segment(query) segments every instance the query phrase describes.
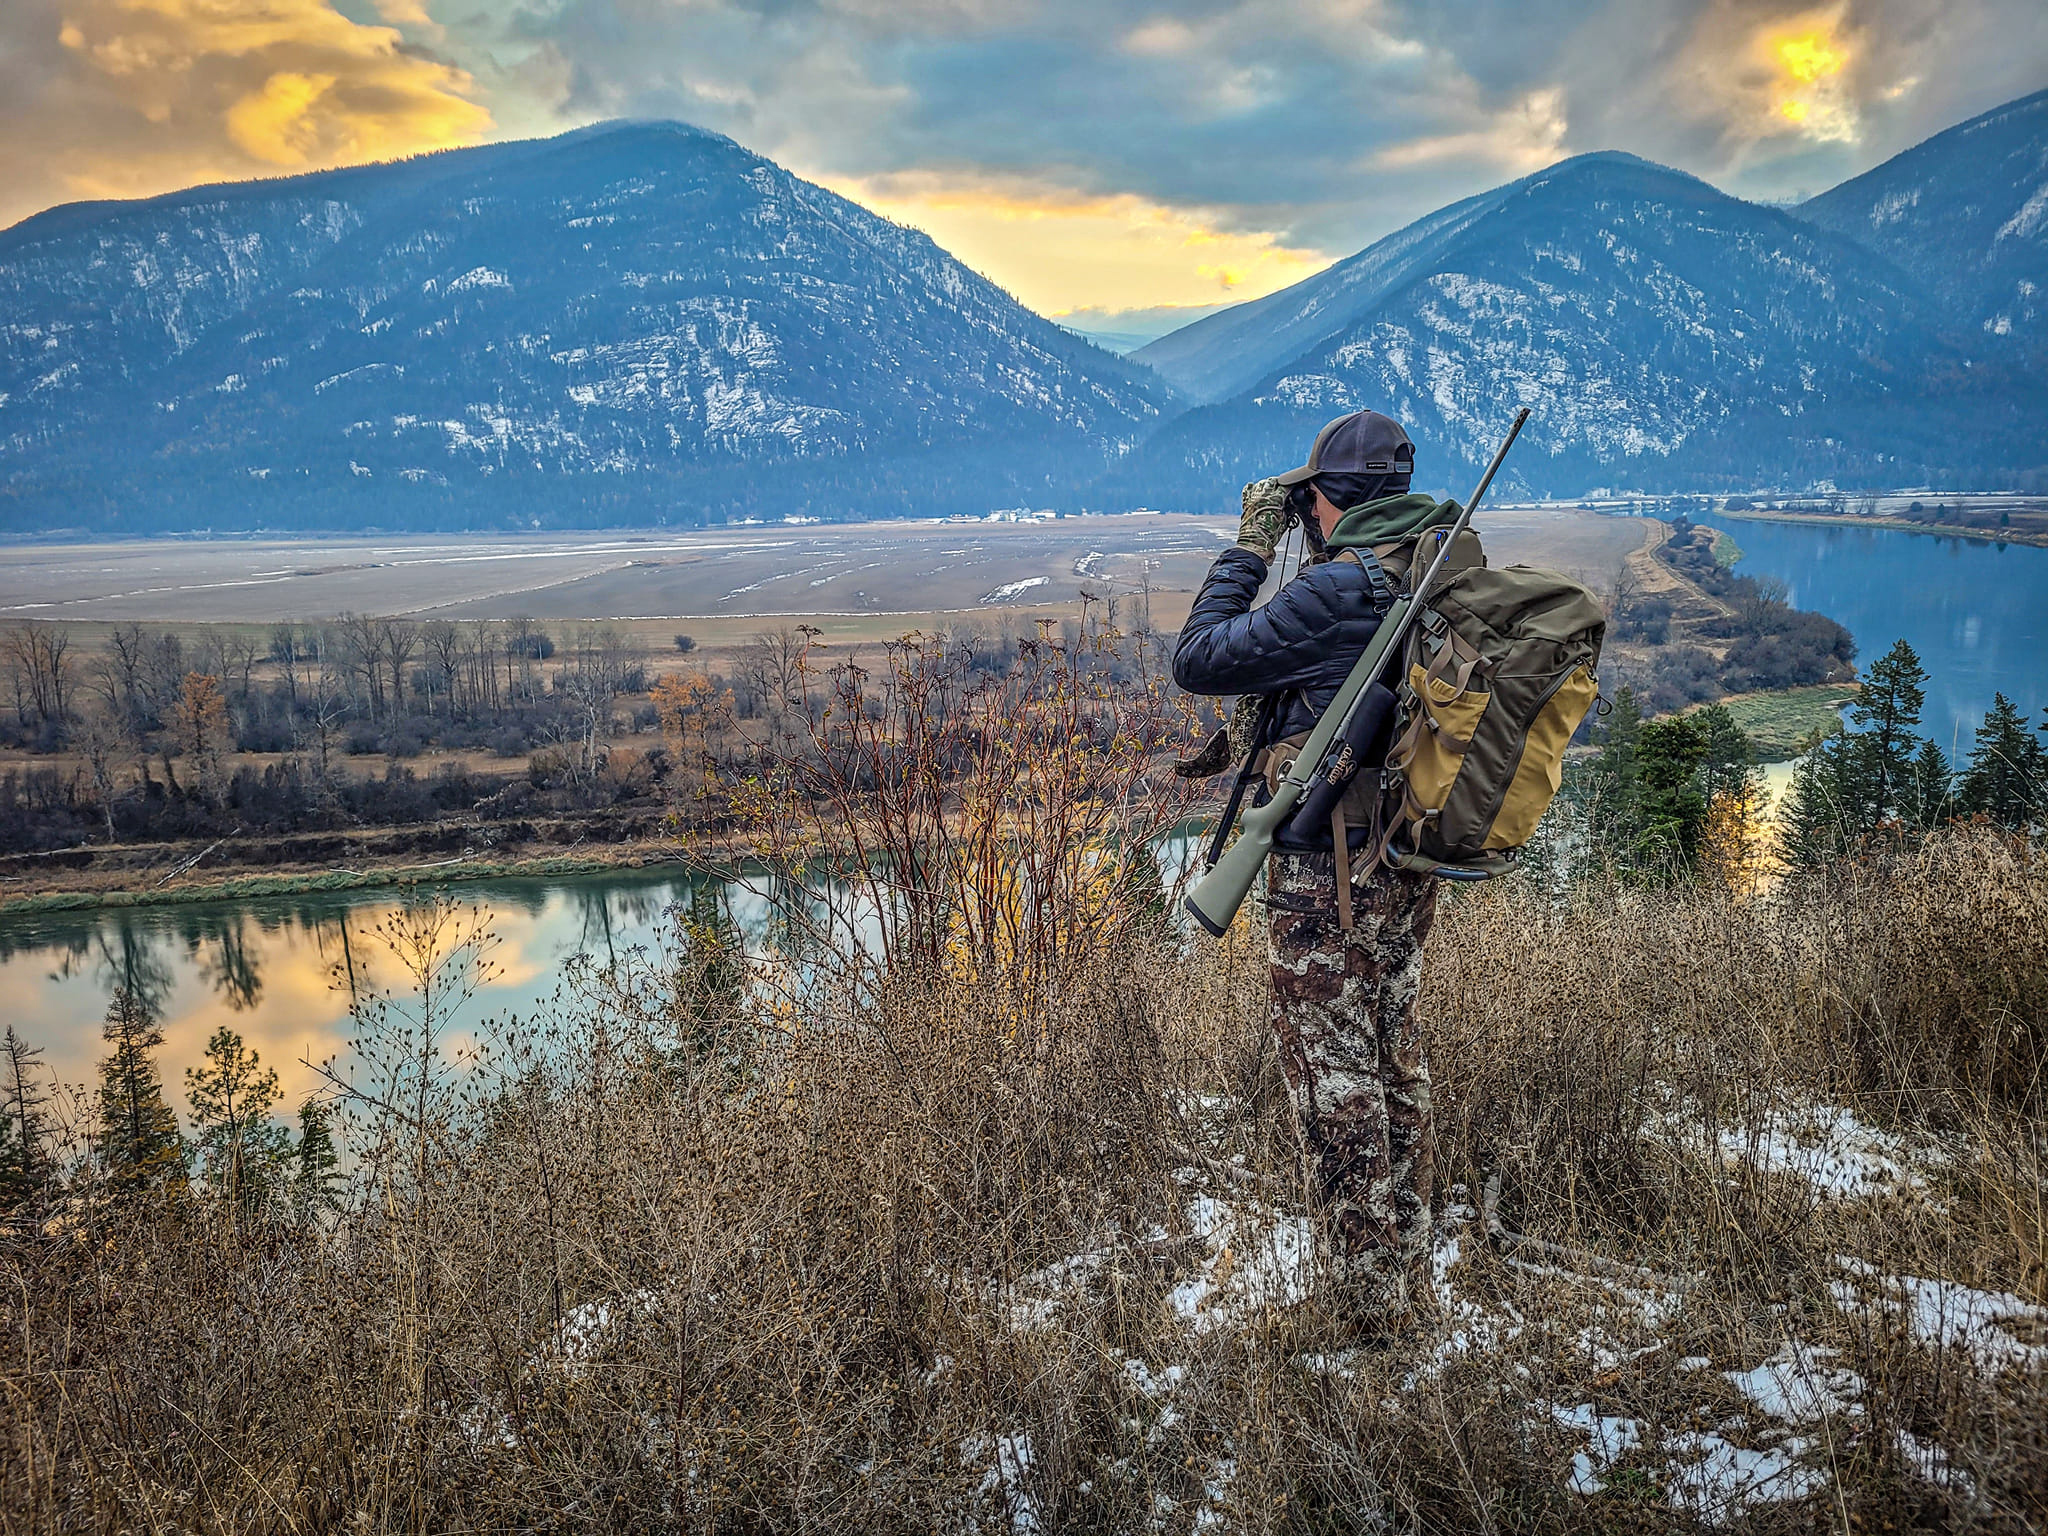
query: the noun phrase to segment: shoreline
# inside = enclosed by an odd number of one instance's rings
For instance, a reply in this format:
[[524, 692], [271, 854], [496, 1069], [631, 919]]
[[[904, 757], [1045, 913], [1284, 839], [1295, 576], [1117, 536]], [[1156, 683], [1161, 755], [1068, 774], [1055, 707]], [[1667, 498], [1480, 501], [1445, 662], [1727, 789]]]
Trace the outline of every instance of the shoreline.
[[1730, 511], [1717, 509], [1704, 515], [1710, 518], [1802, 525], [1817, 525], [1881, 529], [1941, 537], [1963, 538], [1988, 543], [2017, 545], [2048, 549], [2048, 535], [2007, 529], [1987, 530], [1943, 523], [1927, 524], [1896, 518], [1825, 514], [1806, 514], [1776, 511]]
[[155, 889], [134, 887], [48, 889], [0, 900], [0, 920], [46, 914], [188, 905], [287, 896], [475, 882], [496, 879], [562, 877], [665, 866], [694, 867], [701, 863], [676, 842], [652, 840], [611, 845], [611, 852], [535, 853], [529, 855], [460, 857], [443, 861], [371, 864], [362, 868], [256, 873], [246, 864], [215, 876]]

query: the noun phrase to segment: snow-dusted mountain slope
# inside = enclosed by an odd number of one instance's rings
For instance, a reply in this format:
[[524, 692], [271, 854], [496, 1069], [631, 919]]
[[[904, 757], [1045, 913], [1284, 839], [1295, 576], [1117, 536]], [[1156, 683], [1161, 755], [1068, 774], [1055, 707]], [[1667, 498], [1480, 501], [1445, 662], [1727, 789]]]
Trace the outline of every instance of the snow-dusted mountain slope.
[[1912, 274], [1956, 324], [1976, 333], [1988, 358], [2009, 355], [2036, 368], [2048, 363], [2048, 89], [2005, 105], [1945, 131], [1797, 208], [1797, 215], [1880, 252]]
[[1252, 383], [1169, 424], [1115, 478], [1158, 506], [1215, 506], [1245, 480], [1298, 462], [1318, 425], [1343, 411], [1371, 406], [1400, 416], [1420, 446], [1419, 471], [1430, 485], [1458, 491], [1519, 404], [1536, 415], [1511, 465], [1510, 486], [1568, 495], [1602, 487], [1666, 490], [1814, 482], [1905, 484], [2048, 458], [2041, 441], [2025, 442], [2019, 395], [1979, 380], [1969, 353], [1913, 279], [1888, 259], [1785, 213], [1730, 198], [1697, 179], [1624, 154], [1582, 155], [1425, 219], [1295, 288], [1192, 325], [1137, 353], [1190, 392], [1209, 395], [1257, 370]]
[[1504, 187], [1443, 208], [1318, 274], [1258, 300], [1237, 305], [1174, 331], [1132, 353], [1197, 403], [1230, 398], [1368, 310], [1422, 272], [1457, 236], [1496, 209], [1512, 189]]
[[921, 236], [795, 177], [722, 137], [672, 123], [629, 123], [388, 165], [50, 211], [0, 234], [0, 526], [174, 527], [688, 520], [738, 511], [843, 514], [987, 508], [1056, 496], [1096, 475], [1157, 422], [1171, 395], [1156, 378], [1033, 314]]

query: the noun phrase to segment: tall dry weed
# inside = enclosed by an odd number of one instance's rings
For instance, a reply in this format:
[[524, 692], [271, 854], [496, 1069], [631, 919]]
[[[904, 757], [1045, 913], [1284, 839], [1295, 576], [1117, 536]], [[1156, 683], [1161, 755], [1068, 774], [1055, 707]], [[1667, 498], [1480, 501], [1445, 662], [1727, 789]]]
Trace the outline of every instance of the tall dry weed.
[[[1702, 1515], [1676, 1447], [1714, 1445], [1764, 1461], [1793, 1453], [1736, 1382], [1774, 1358], [1822, 1362], [1841, 1391], [1797, 1424], [1799, 1497], [1755, 1499], [1729, 1517], [1740, 1530], [2035, 1530], [2048, 1511], [2042, 1368], [2022, 1309], [2044, 1295], [2039, 1094], [2042, 869], [2022, 852], [1967, 831], [1762, 901], [1701, 889], [1483, 887], [1447, 901], [1429, 952], [1423, 1001], [1449, 1196], [1435, 1310], [1388, 1348], [1358, 1348], [1315, 1304], [1251, 1287], [1302, 1208], [1294, 1136], [1265, 1022], [1264, 946], [1242, 926], [1219, 946], [1162, 925], [1159, 890], [1075, 864], [1075, 905], [1046, 904], [1000, 943], [930, 914], [834, 966], [793, 926], [804, 967], [755, 956], [756, 987], [735, 989], [687, 920], [658, 951], [572, 967], [555, 1004], [459, 1062], [423, 1049], [405, 1014], [366, 1019], [409, 1091], [364, 1086], [348, 1118], [358, 1163], [351, 1195], [329, 1220], [231, 1220], [199, 1198], [145, 1206], [81, 1189], [45, 1230], [9, 1236], [0, 1314], [0, 1519], [8, 1530], [395, 1531], [1671, 1531]], [[2015, 1293], [2002, 1364], [1916, 1328], [1905, 1279]], [[1844, 1191], [1786, 1158], [1805, 1126], [1845, 1115], [1898, 1166], [1895, 1182]], [[900, 846], [971, 875], [996, 846], [956, 785]], [[841, 816], [790, 822], [830, 853], [872, 814], [854, 772]], [[1086, 775], [1069, 814], [1096, 818], [1111, 853], [1132, 816]], [[1610, 1457], [1582, 1423], [1627, 1424], [1631, 1440]], [[456, 951], [475, 938], [425, 912], [417, 919]], [[1056, 817], [1001, 834], [1014, 842], [1077, 824]]]

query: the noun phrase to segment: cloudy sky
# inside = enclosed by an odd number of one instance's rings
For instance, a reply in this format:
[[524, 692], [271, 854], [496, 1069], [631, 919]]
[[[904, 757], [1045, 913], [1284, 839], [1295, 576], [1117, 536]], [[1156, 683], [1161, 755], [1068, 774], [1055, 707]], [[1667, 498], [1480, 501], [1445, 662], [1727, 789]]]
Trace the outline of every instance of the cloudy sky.
[[2048, 7], [2039, 0], [1845, 0], [1815, 8], [1754, 0], [616, 0], [0, 0], [0, 225], [67, 199], [149, 194], [205, 180], [262, 176], [562, 129], [616, 116], [675, 116], [713, 129], [932, 235], [1040, 310], [1087, 319], [1162, 306], [1210, 307], [1283, 287], [1441, 204], [1585, 150], [1621, 148], [1683, 168], [1741, 195], [1781, 199], [1818, 191], [1955, 121], [2048, 84]]

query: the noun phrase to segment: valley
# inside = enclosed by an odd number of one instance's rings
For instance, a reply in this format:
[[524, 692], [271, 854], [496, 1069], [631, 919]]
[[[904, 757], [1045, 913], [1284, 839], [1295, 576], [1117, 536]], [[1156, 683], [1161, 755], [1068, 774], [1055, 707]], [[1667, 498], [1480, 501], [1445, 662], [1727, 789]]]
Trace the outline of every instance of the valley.
[[[34, 618], [80, 625], [85, 641], [120, 623], [257, 625], [359, 612], [414, 618], [532, 618], [616, 621], [661, 649], [684, 620], [701, 644], [744, 641], [767, 619], [813, 621], [831, 637], [879, 641], [923, 622], [1016, 611], [1038, 616], [1076, 613], [1082, 591], [1126, 601], [1151, 591], [1153, 624], [1173, 630], [1218, 550], [1236, 537], [1237, 511], [1220, 507], [1215, 515], [1109, 515], [1021, 521], [888, 521], [600, 534], [397, 536], [18, 545], [0, 559], [0, 624]], [[1642, 522], [1527, 506], [1487, 508], [1481, 523], [1492, 558], [1580, 572], [1598, 586], [1645, 537]]]

